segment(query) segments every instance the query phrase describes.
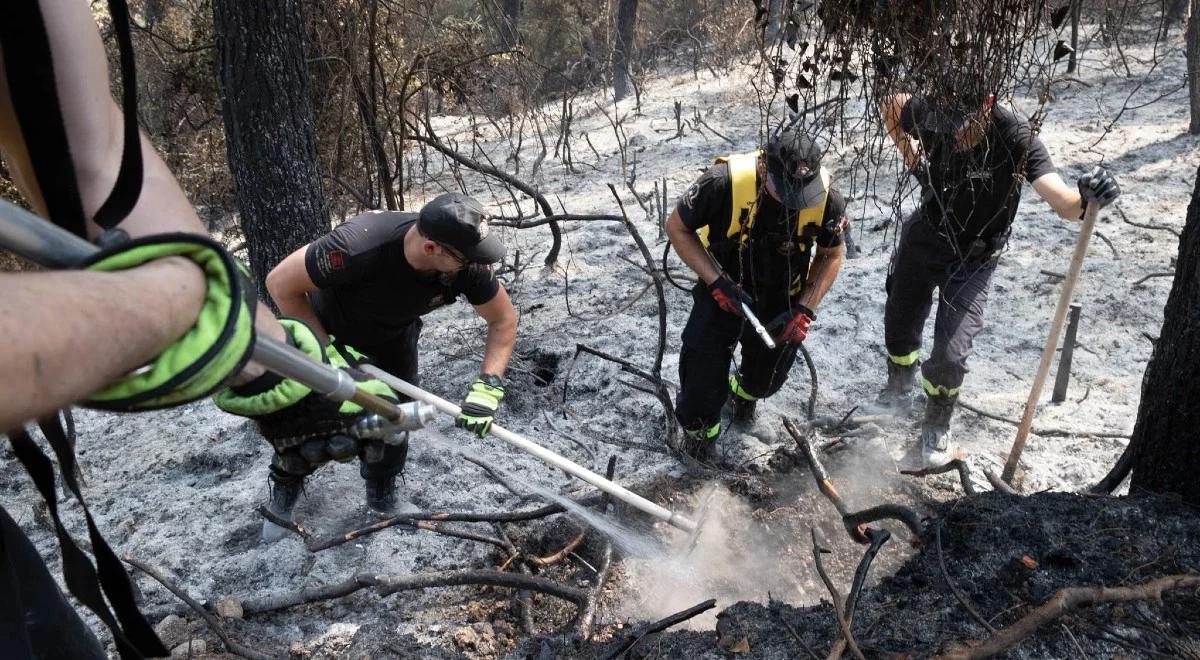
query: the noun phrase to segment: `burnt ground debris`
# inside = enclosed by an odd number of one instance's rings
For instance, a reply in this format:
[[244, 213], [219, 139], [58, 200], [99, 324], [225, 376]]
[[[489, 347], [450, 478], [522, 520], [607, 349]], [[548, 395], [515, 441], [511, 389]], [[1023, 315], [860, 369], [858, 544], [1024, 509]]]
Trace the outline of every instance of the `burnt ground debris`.
[[[948, 573], [975, 608], [998, 629], [1013, 623], [1062, 588], [1078, 586], [1121, 586], [1141, 583], [1159, 576], [1200, 571], [1200, 513], [1172, 499], [1151, 497], [1096, 498], [1067, 493], [1042, 493], [1027, 497], [988, 493], [937, 504], [922, 541], [923, 549], [891, 575], [864, 589], [854, 622], [854, 634], [867, 657], [929, 657], [947, 650], [947, 644], [985, 638], [988, 632], [970, 618], [946, 585], [938, 561], [934, 528], [940, 523], [943, 551]], [[1200, 657], [1200, 593], [1182, 590], [1165, 595], [1163, 603], [1131, 602], [1081, 608], [1042, 628], [1003, 657], [1019, 658], [1106, 657]], [[767, 604], [741, 601], [720, 612], [715, 631], [670, 631], [636, 645], [628, 657], [751, 658], [807, 658], [806, 651], [789, 630], [789, 626], [815, 654], [823, 657], [835, 639], [837, 627], [830, 604], [799, 608], [775, 600]], [[597, 643], [585, 649], [556, 648], [563, 657], [603, 657], [606, 644]], [[532, 657], [545, 657], [540, 644], [530, 651]], [[844, 594], [850, 585], [838, 585]]]

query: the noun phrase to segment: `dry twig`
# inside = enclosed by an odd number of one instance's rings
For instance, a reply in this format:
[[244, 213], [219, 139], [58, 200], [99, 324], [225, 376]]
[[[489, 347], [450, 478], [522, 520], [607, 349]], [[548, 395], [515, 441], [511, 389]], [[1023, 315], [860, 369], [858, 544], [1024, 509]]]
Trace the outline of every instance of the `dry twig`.
[[1161, 602], [1163, 593], [1171, 590], [1200, 588], [1200, 575], [1169, 575], [1130, 587], [1073, 587], [1060, 589], [1044, 604], [1036, 608], [1015, 623], [994, 633], [989, 639], [974, 645], [958, 644], [941, 657], [950, 660], [972, 660], [992, 657], [1002, 654], [1033, 634], [1042, 626], [1079, 607], [1104, 603], [1149, 600]]
[[977, 494], [971, 479], [969, 466], [963, 459], [955, 459], [945, 464], [940, 466], [911, 470], [901, 470], [900, 473], [904, 475], [922, 477], [940, 474], [953, 470], [957, 470], [963, 487], [964, 493], [968, 495], [972, 495]]
[[942, 523], [939, 521], [935, 528], [935, 537], [939, 566], [943, 577], [948, 587], [954, 596], [959, 602], [977, 622], [990, 632], [994, 634], [996, 630], [975, 608], [962, 592], [958, 588], [951, 578], [945, 565], [941, 539], [941, 532]]
[[914, 540], [919, 538], [923, 530], [923, 525], [916, 513], [904, 506], [892, 503], [880, 505], [856, 512], [850, 512], [832, 483], [811, 442], [810, 438], [801, 434], [791, 420], [784, 416], [783, 421], [785, 428], [792, 437], [807, 460], [819, 489], [831, 502], [841, 516], [844, 527], [853, 540], [859, 543], [870, 542], [865, 532], [866, 525], [885, 518], [897, 520], [906, 526], [914, 535]]
[[231, 640], [220, 625], [216, 617], [179, 587], [157, 570], [141, 561], [127, 554], [122, 559], [127, 563], [145, 573], [157, 581], [170, 592], [183, 601], [205, 620], [209, 627], [221, 639], [229, 653], [253, 660], [271, 660], [274, 656], [251, 649]]
[[814, 528], [811, 532], [813, 546], [812, 552], [817, 572], [831, 595], [833, 609], [843, 638], [852, 654], [859, 660], [865, 659], [854, 638], [843, 608], [842, 597], [823, 566], [821, 555], [830, 551], [819, 545]]
[[666, 629], [690, 619], [716, 606], [716, 599], [710, 599], [690, 608], [664, 618], [658, 621], [638, 627], [626, 635], [624, 639], [599, 658], [602, 660], [614, 660], [633, 647], [646, 636]]
[[587, 595], [583, 590], [563, 585], [539, 576], [519, 575], [486, 569], [405, 575], [392, 575], [361, 572], [341, 582], [317, 587], [309, 587], [293, 592], [243, 599], [241, 603], [245, 614], [257, 614], [345, 596], [371, 586], [386, 595], [401, 591], [450, 586], [479, 585], [529, 590], [548, 594], [582, 607], [586, 603]]

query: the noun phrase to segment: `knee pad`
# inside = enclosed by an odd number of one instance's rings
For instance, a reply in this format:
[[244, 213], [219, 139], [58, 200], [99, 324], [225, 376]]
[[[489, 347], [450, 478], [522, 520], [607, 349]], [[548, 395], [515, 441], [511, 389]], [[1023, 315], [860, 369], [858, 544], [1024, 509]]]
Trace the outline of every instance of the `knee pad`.
[[346, 462], [358, 456], [360, 447], [358, 440], [350, 436], [340, 434], [332, 436], [325, 441], [325, 448], [331, 458], [339, 462]]

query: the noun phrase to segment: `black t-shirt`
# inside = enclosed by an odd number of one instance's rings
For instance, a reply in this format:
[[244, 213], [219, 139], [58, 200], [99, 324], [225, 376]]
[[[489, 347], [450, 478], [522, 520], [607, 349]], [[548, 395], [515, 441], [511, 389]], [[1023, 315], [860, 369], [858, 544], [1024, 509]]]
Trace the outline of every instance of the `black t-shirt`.
[[305, 256], [306, 271], [320, 290], [310, 294], [310, 299], [319, 318], [329, 332], [351, 345], [368, 345], [389, 340], [419, 316], [453, 302], [460, 293], [473, 305], [486, 304], [497, 294], [499, 286], [489, 266], [473, 264], [453, 274], [426, 274], [415, 271], [403, 254], [404, 237], [410, 228], [415, 229], [416, 213], [380, 211], [355, 216], [309, 246]]
[[796, 231], [797, 212], [788, 210], [766, 192], [759, 181], [760, 194], [748, 241], [740, 247], [736, 239], [726, 238], [732, 214], [731, 180], [727, 163], [716, 163], [708, 168], [686, 192], [676, 207], [684, 225], [694, 231], [707, 226], [709, 231], [710, 251], [730, 277], [758, 298], [767, 292], [773, 297], [786, 296], [787, 290], [796, 275], [802, 274], [806, 277], [814, 243], [822, 247], [834, 247], [842, 244], [848, 222], [845, 217], [846, 204], [841, 193], [830, 187], [821, 224], [807, 226], [800, 237]]
[[[992, 108], [992, 117], [980, 142], [971, 149], [960, 151], [947, 144], [932, 144], [925, 154], [927, 163], [916, 172], [922, 191], [921, 211], [926, 219], [967, 253], [976, 239], [981, 239], [986, 243], [997, 237], [1005, 237], [1017, 211], [1023, 180], [1031, 182], [1056, 169], [1044, 145], [1033, 133], [1029, 121], [1009, 110], [997, 106]], [[924, 111], [924, 101], [914, 97], [907, 102], [901, 116], [901, 129], [917, 138], [914, 118]]]

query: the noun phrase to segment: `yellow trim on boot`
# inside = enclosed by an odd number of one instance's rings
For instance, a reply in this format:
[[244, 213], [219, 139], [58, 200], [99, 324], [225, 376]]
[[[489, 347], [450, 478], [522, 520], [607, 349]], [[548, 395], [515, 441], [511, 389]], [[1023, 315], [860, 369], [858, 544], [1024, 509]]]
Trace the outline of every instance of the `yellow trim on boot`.
[[947, 388], [944, 386], [932, 384], [928, 379], [922, 377], [922, 385], [924, 390], [931, 396], [955, 396], [961, 391], [961, 385], [953, 388]]
[[888, 356], [890, 361], [901, 366], [910, 366], [914, 364], [918, 361], [920, 354], [920, 350], [918, 349], [906, 355], [900, 356], [888, 354]]
[[737, 374], [732, 374], [729, 379], [729, 383], [732, 394], [746, 401], [755, 401], [759, 398], [752, 395], [746, 391], [741, 387]]
[[719, 435], [721, 428], [720, 422], [717, 423], [706, 429], [704, 428], [691, 430], [685, 429], [684, 432], [689, 436], [695, 439], [702, 440], [711, 440], [715, 438]]

